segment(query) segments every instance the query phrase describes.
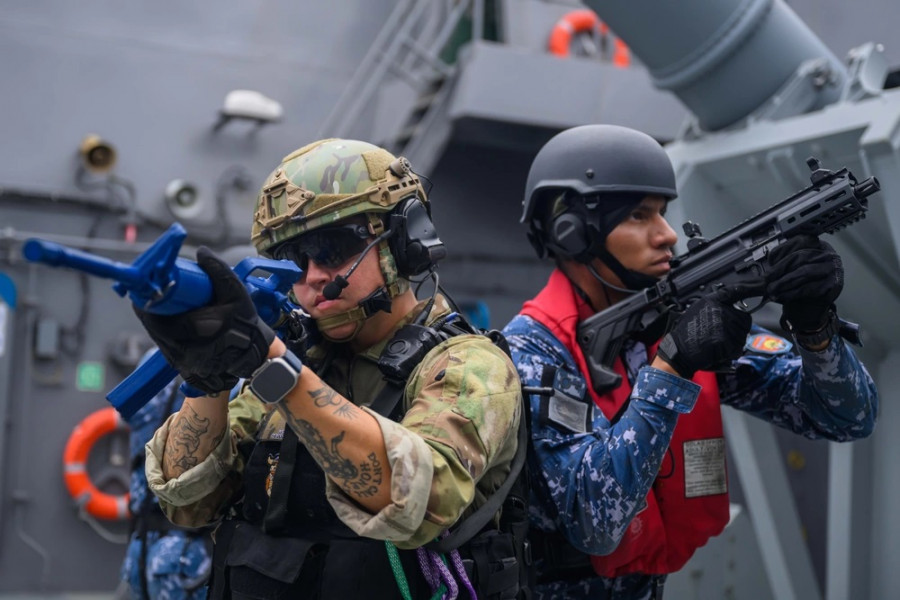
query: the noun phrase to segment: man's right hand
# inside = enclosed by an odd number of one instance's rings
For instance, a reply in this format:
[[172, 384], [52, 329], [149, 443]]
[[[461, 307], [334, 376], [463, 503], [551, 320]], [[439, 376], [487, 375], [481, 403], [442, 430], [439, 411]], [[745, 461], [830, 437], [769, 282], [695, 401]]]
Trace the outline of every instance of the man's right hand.
[[213, 303], [179, 315], [157, 315], [134, 308], [138, 317], [171, 366], [175, 368], [190, 385], [209, 394], [230, 390], [241, 377], [248, 377], [265, 361], [275, 334], [260, 318], [245, 287], [227, 264], [206, 247], [197, 250], [197, 264], [211, 279], [213, 290]]
[[679, 319], [674, 327], [662, 340], [657, 351], [657, 357], [669, 364], [682, 378], [691, 379], [697, 370], [708, 370], [729, 362], [740, 356], [752, 323], [750, 314], [735, 308], [734, 303], [748, 295], [743, 288], [730, 287], [717, 290], [691, 305]]

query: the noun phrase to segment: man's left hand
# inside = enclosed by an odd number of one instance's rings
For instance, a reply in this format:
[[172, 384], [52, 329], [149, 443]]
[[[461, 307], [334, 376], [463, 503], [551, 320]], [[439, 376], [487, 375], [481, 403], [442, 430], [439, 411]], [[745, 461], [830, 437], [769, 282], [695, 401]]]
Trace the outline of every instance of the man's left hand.
[[841, 293], [844, 279], [841, 258], [830, 245], [814, 236], [804, 235], [792, 239], [774, 249], [769, 255], [770, 270], [767, 279], [766, 293], [770, 299], [783, 305], [782, 326], [787, 321], [794, 332], [814, 332], [826, 325], [830, 312], [834, 307], [834, 302]]

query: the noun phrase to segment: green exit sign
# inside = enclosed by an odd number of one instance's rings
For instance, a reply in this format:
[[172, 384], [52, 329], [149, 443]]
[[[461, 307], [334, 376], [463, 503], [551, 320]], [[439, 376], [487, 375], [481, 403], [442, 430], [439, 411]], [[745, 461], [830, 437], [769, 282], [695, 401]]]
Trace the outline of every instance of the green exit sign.
[[101, 391], [104, 387], [104, 367], [102, 363], [96, 362], [82, 362], [77, 366], [76, 375], [76, 386], [79, 391]]

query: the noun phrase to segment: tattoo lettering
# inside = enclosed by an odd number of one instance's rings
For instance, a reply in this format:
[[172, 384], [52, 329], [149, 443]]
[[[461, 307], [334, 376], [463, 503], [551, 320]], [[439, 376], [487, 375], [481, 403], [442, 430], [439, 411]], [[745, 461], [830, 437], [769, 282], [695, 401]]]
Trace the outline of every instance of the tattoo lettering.
[[[174, 477], [186, 471], [200, 463], [200, 459], [197, 455], [201, 442], [201, 437], [209, 432], [210, 420], [206, 418], [201, 418], [199, 414], [188, 406], [189, 413], [183, 414], [173, 421], [169, 436], [169, 440], [166, 446], [166, 461], [170, 467], [175, 470]], [[220, 436], [217, 441], [222, 441]]]
[[368, 460], [359, 465], [358, 476], [353, 479], [346, 479], [342, 487], [351, 493], [359, 497], [371, 497], [377, 494], [381, 486], [383, 478], [383, 471], [382, 466], [374, 452], [368, 455]]
[[323, 387], [317, 390], [312, 390], [308, 392], [317, 407], [322, 408], [330, 405], [335, 406], [339, 405], [342, 399], [342, 397], [335, 391], [329, 387]]

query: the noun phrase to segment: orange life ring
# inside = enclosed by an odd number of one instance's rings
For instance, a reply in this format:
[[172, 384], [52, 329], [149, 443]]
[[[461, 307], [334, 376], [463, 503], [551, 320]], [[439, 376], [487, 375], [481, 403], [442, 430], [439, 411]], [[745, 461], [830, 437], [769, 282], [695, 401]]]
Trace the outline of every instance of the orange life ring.
[[[587, 33], [596, 29], [605, 38], [610, 31], [607, 25], [601, 21], [596, 13], [588, 8], [569, 12], [561, 17], [556, 23], [550, 34], [548, 49], [552, 54], [563, 57], [569, 56], [572, 37], [578, 33]], [[630, 53], [627, 46], [620, 38], [616, 37], [613, 42], [613, 50], [612, 63], [618, 67], [627, 67], [630, 63]]]
[[86, 465], [91, 451], [98, 439], [116, 430], [127, 430], [127, 425], [113, 407], [107, 407], [90, 414], [75, 427], [65, 446], [63, 457], [65, 483], [71, 497], [91, 515], [100, 519], [111, 520], [121, 520], [129, 517], [129, 494], [114, 495], [105, 493], [98, 489], [89, 478]]

